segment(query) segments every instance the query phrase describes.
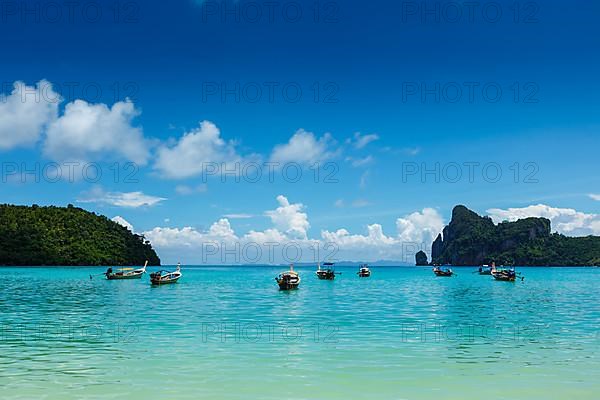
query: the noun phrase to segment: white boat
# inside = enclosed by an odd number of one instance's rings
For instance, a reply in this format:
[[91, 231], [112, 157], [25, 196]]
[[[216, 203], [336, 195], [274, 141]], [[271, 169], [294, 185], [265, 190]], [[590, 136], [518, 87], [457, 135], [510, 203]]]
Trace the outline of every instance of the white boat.
[[146, 261], [143, 267], [138, 269], [130, 268], [120, 268], [115, 271], [114, 272], [112, 268], [108, 268], [104, 274], [108, 280], [115, 280], [136, 279], [140, 279], [142, 275], [146, 272], [146, 268], [149, 261]]
[[367, 264], [361, 264], [359, 270], [357, 273], [359, 277], [370, 277], [371, 273], [371, 272]]
[[176, 283], [180, 279], [182, 275], [180, 266], [179, 262], [175, 271], [169, 271], [163, 270], [155, 272], [150, 274], [150, 280], [152, 285], [158, 285]]

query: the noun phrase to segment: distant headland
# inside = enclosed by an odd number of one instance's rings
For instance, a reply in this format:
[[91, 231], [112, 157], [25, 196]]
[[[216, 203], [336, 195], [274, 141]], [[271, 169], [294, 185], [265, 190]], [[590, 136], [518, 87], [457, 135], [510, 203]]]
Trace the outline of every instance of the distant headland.
[[[496, 225], [489, 217], [482, 217], [460, 204], [453, 209], [451, 221], [432, 244], [432, 264], [450, 264], [456, 266], [470, 266], [487, 264], [493, 261], [497, 264], [525, 266], [587, 266], [600, 265], [600, 237], [595, 236], [579, 237], [569, 237], [551, 232], [550, 220], [543, 218], [527, 218], [511, 222], [503, 222]], [[421, 254], [416, 261], [423, 264], [423, 259]]]
[[63, 207], [18, 206], [5, 204], [0, 206], [0, 265], [23, 266], [51, 265], [72, 266], [95, 265], [105, 266], [110, 265], [120, 265], [124, 266], [141, 265], [147, 260], [149, 265], [160, 265], [160, 260], [150, 243], [141, 236], [103, 216], [73, 206]]

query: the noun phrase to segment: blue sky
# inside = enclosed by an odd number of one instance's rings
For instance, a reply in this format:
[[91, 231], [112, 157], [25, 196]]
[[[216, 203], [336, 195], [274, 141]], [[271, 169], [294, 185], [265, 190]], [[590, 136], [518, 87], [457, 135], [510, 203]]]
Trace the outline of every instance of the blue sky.
[[[401, 257], [391, 248], [405, 242], [425, 243], [425, 248], [457, 203], [500, 220], [530, 215], [551, 217], [555, 230], [571, 235], [600, 234], [600, 179], [598, 175], [600, 34], [597, 23], [600, 6], [591, 2], [481, 2], [474, 9], [461, 2], [223, 2], [176, 0], [165, 6], [164, 2], [82, 2], [70, 7], [64, 2], [28, 2], [1, 9], [0, 36], [4, 57], [1, 68], [4, 99], [0, 104], [0, 153], [3, 162], [1, 192], [3, 203], [75, 205], [112, 217], [119, 216], [133, 225], [135, 232], [147, 232], [167, 263], [182, 257], [198, 262], [197, 248], [212, 227], [229, 227], [236, 241], [251, 231], [283, 235], [280, 240], [332, 240], [348, 250], [341, 258], [374, 259]], [[281, 168], [276, 168], [274, 183], [262, 178], [257, 184], [219, 175], [203, 179], [204, 165], [260, 165], [264, 175], [268, 161], [303, 166], [303, 177], [298, 183], [283, 179]], [[22, 183], [21, 174], [39, 163], [41, 169], [51, 163], [77, 162], [102, 168], [102, 179], [51, 180], [42, 175], [37, 183], [30, 173]], [[314, 183], [315, 164], [319, 164], [319, 182]], [[423, 168], [439, 171], [422, 177]], [[134, 171], [133, 179], [126, 181], [125, 174]], [[335, 182], [323, 182], [328, 172]], [[115, 180], [114, 162], [121, 173]], [[21, 92], [12, 86], [22, 81]], [[493, 179], [498, 168], [503, 176]]]

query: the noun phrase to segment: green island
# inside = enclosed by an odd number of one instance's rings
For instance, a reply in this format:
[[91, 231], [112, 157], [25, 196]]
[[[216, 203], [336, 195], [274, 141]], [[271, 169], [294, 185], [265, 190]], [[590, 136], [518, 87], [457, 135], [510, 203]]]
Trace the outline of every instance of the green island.
[[[543, 218], [528, 218], [496, 224], [488, 217], [482, 217], [460, 204], [453, 209], [451, 221], [432, 244], [432, 264], [449, 264], [457, 266], [468, 266], [488, 264], [493, 261], [497, 264], [527, 266], [600, 266], [600, 237], [595, 236], [577, 237], [569, 237], [556, 233], [552, 233], [550, 220]], [[416, 263], [423, 262], [421, 254]]]
[[160, 265], [160, 260], [150, 243], [142, 236], [135, 234], [125, 227], [103, 216], [70, 205], [63, 207], [20, 206], [3, 204], [0, 208], [0, 265], [12, 266], [39, 265], [51, 265], [72, 266], [95, 265], [101, 266], [116, 265], [124, 266], [143, 265], [147, 259], [149, 265]]

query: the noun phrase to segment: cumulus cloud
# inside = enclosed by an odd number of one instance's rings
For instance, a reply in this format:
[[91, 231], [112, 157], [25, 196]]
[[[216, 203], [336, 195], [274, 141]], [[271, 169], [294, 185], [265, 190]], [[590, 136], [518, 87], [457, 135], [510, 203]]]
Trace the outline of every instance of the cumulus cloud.
[[442, 216], [434, 208], [426, 208], [419, 212], [415, 212], [402, 218], [398, 218], [396, 223], [399, 239], [404, 242], [425, 243], [428, 249], [439, 233], [443, 230], [444, 224]]
[[75, 100], [65, 105], [64, 112], [59, 113], [59, 106], [63, 99], [53, 89], [51, 83], [42, 80], [34, 87], [28, 86], [21, 82], [15, 82], [12, 94], [0, 98], [0, 150], [32, 145], [41, 140], [44, 155], [53, 161], [86, 162], [119, 159], [124, 159], [143, 165], [148, 161], [150, 149], [149, 142], [145, 139], [141, 127], [133, 126], [133, 121], [140, 113], [130, 100], [118, 102], [109, 107], [105, 104], [92, 104], [82, 100]]
[[167, 199], [161, 197], [151, 196], [139, 191], [131, 192], [106, 192], [100, 188], [94, 188], [93, 190], [83, 193], [77, 201], [81, 203], [90, 203], [105, 204], [118, 207], [132, 208], [136, 208], [144, 206], [154, 206]]
[[133, 225], [123, 218], [124, 217], [118, 216], [116, 216], [111, 219], [111, 220], [128, 229], [132, 232], [134, 232]]
[[295, 162], [304, 165], [311, 165], [320, 162], [326, 161], [336, 156], [337, 152], [332, 149], [334, 142], [332, 136], [328, 133], [317, 139], [313, 133], [300, 129], [291, 137], [287, 143], [275, 146], [270, 157], [271, 162], [283, 164], [286, 163]]
[[395, 238], [384, 234], [381, 224], [372, 224], [367, 226], [367, 235], [355, 234], [351, 234], [347, 229], [339, 229], [333, 232], [325, 230], [321, 232], [321, 237], [324, 243], [330, 246], [334, 245], [338, 252], [337, 256], [345, 259], [361, 261], [374, 261], [380, 259], [393, 259], [400, 260], [402, 256], [402, 244]]
[[200, 126], [184, 134], [173, 146], [165, 145], [159, 147], [157, 154], [157, 160], [154, 167], [164, 178], [182, 179], [200, 175], [211, 164], [217, 164], [219, 169], [224, 168], [230, 169], [229, 166], [242, 160], [235, 150], [234, 142], [224, 140], [218, 127], [210, 121], [202, 121]]
[[14, 148], [34, 145], [39, 140], [42, 133], [50, 123], [57, 118], [59, 104], [61, 100], [59, 95], [55, 92], [49, 82], [42, 80], [35, 87], [29, 86], [22, 82], [15, 82], [10, 95], [0, 97], [0, 150], [9, 150]]
[[327, 243], [333, 243], [338, 247], [340, 254], [354, 260], [365, 260], [390, 259], [408, 262], [413, 262], [415, 252], [422, 249], [428, 253], [435, 237], [442, 231], [444, 225], [442, 217], [435, 209], [426, 208], [421, 212], [416, 212], [400, 218], [396, 221], [397, 231], [396, 235], [385, 235], [381, 224], [372, 224], [367, 226], [367, 235], [351, 234], [347, 229], [342, 229], [332, 232], [326, 230], [321, 232], [322, 240]]
[[305, 239], [307, 236], [307, 231], [310, 226], [307, 214], [302, 212], [304, 205], [300, 203], [291, 204], [285, 196], [280, 195], [276, 198], [280, 206], [277, 209], [269, 211], [265, 213], [271, 220], [276, 228], [295, 238]]
[[557, 208], [542, 204], [538, 204], [520, 208], [515, 208], [501, 209], [495, 208], [487, 210], [487, 212], [494, 222], [498, 223], [506, 220], [511, 221], [531, 217], [542, 217], [550, 219], [553, 231], [570, 236], [579, 236], [596, 235], [600, 234], [600, 216], [597, 214], [590, 214], [578, 211], [568, 208]]
[[[264, 246], [261, 250], [260, 261], [267, 263], [279, 263], [287, 261], [282, 258], [281, 247], [291, 243], [302, 248], [301, 252], [306, 256], [314, 252], [309, 251], [310, 244], [316, 242], [306, 238], [306, 232], [309, 226], [306, 214], [300, 211], [304, 208], [302, 204], [291, 204], [285, 196], [278, 196], [279, 207], [265, 213], [271, 220], [274, 226], [263, 231], [252, 230], [244, 235], [238, 235], [231, 226], [228, 217], [237, 218], [245, 218], [251, 216], [244, 214], [233, 214], [212, 224], [208, 230], [201, 231], [191, 227], [177, 228], [157, 227], [144, 233], [145, 237], [166, 257], [179, 258], [181, 254], [186, 254], [197, 262], [228, 263], [234, 263], [255, 262], [256, 260], [248, 261], [247, 257], [253, 257], [243, 249], [250, 245], [250, 253], [255, 250], [257, 245]], [[273, 250], [268, 251], [268, 246], [279, 247], [279, 251], [276, 255]]]
[[149, 142], [144, 138], [142, 128], [133, 126], [133, 121], [140, 113], [130, 100], [115, 103], [111, 108], [104, 104], [92, 104], [82, 100], [75, 100], [65, 106], [64, 114], [50, 124], [47, 130], [47, 136], [43, 148], [45, 155], [51, 159], [63, 161], [91, 161], [101, 159], [105, 157], [113, 158], [120, 157], [139, 164], [144, 165], [149, 157]]
[[[215, 223], [207, 230], [201, 231], [191, 227], [178, 228], [158, 227], [143, 233], [165, 258], [180, 258], [180, 254], [186, 254], [197, 262], [222, 263], [233, 263], [256, 262], [256, 260], [248, 261], [246, 250], [249, 245], [254, 249], [257, 245], [262, 246], [260, 262], [271, 263], [290, 262], [282, 254], [286, 248], [299, 251], [304, 262], [316, 262], [324, 259], [374, 261], [381, 259], [403, 261], [410, 263], [414, 262], [414, 254], [421, 249], [428, 251], [434, 238], [442, 228], [441, 218], [435, 209], [425, 209], [421, 212], [407, 215], [397, 221], [398, 230], [396, 234], [387, 235], [380, 224], [371, 224], [366, 227], [366, 234], [354, 234], [343, 228], [333, 231], [323, 230], [319, 239], [308, 238], [307, 232], [310, 226], [308, 217], [301, 203], [291, 203], [285, 196], [281, 195], [277, 197], [279, 207], [265, 212], [272, 222], [273, 226], [262, 231], [251, 230], [245, 234], [237, 234], [229, 223], [230, 218], [250, 216], [245, 214], [234, 214], [226, 216]], [[216, 244], [220, 250], [206, 256], [208, 244]]]
[[202, 245], [202, 234], [192, 227], [177, 228], [161, 227], [156, 227], [151, 230], [144, 232], [144, 236], [151, 242], [154, 247], [159, 248], [166, 248], [164, 249], [198, 246], [198, 247]]

